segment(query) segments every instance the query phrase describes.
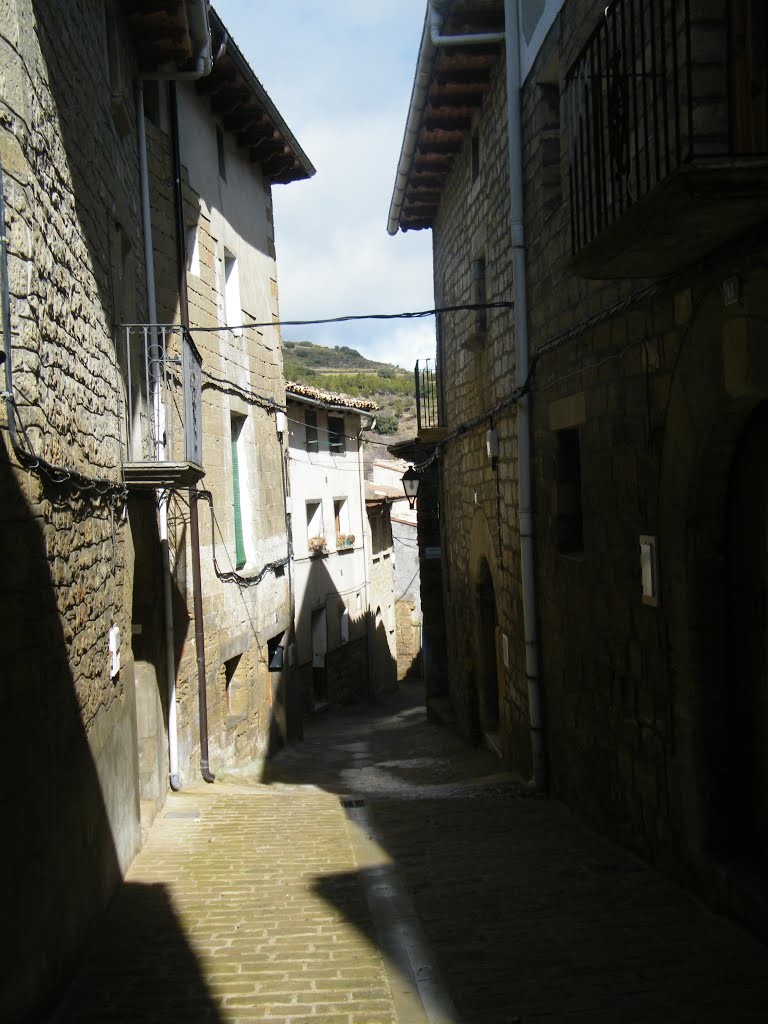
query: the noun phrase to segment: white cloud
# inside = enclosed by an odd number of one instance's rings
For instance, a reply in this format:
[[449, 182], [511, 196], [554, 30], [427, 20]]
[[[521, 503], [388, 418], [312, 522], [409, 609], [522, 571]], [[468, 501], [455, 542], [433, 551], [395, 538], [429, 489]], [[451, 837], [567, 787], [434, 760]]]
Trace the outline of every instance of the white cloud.
[[[260, 0], [257, 16], [247, 0], [219, 0], [216, 9], [318, 172], [312, 180], [274, 188], [281, 319], [304, 319], [374, 312], [396, 312], [432, 308], [431, 233], [421, 232], [391, 237], [385, 231], [426, 6], [414, 0], [357, 3], [350, 0]], [[415, 357], [412, 352], [432, 333], [425, 355], [434, 351], [433, 327], [402, 321], [364, 322], [315, 328], [284, 328], [283, 336], [351, 346], [374, 357], [412, 367]]]

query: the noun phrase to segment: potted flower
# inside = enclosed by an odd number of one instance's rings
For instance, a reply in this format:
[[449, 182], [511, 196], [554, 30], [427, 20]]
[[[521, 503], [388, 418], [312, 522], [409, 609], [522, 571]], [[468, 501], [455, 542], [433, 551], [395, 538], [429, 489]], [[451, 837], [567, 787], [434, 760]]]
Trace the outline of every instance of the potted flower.
[[353, 547], [356, 535], [340, 533], [337, 534], [336, 543], [337, 548]]
[[316, 536], [309, 538], [308, 543], [309, 551], [311, 555], [323, 554], [326, 550], [326, 541], [324, 537], [320, 536]]

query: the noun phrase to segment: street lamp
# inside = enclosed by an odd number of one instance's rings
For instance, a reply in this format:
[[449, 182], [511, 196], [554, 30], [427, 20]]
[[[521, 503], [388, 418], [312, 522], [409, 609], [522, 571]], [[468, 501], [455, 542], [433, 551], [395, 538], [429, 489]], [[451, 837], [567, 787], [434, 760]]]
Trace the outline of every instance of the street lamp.
[[419, 473], [411, 465], [402, 476], [402, 482], [406, 498], [407, 498], [411, 509], [414, 509], [418, 493], [421, 480]]

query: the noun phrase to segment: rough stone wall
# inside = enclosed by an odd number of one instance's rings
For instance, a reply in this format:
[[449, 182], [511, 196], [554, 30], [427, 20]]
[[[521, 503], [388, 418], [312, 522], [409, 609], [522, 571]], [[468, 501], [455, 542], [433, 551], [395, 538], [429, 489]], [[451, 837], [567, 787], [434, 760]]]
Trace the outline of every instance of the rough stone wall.
[[[239, 572], [245, 581], [253, 579], [267, 563], [286, 557], [287, 547], [282, 476], [282, 446], [276, 431], [275, 413], [265, 403], [284, 404], [281, 345], [278, 329], [234, 332], [223, 328], [223, 252], [210, 215], [216, 198], [195, 193], [184, 168], [185, 224], [196, 224], [200, 271], [187, 273], [190, 327], [203, 361], [203, 462], [206, 474], [200, 485], [212, 494], [213, 513], [209, 501], [198, 500], [210, 762], [213, 771], [267, 755], [276, 704], [286, 705], [287, 672], [278, 692], [271, 692], [268, 667], [268, 640], [281, 637], [288, 628], [290, 616], [287, 571], [267, 572], [262, 581], [249, 587], [221, 580], [214, 569], [214, 553], [221, 573], [234, 572], [236, 565], [232, 480], [231, 415], [244, 420], [240, 478], [248, 481], [247, 503], [241, 513], [250, 537], [248, 562]], [[184, 780], [195, 778], [199, 758], [198, 687], [192, 584], [192, 556], [187, 495], [178, 495], [172, 501], [169, 526], [176, 604], [177, 687], [180, 767]], [[148, 124], [159, 319], [178, 323], [177, 263], [170, 141], [162, 126]], [[244, 310], [245, 319], [263, 321], [277, 314], [277, 281], [273, 262], [267, 289], [271, 310]], [[257, 166], [253, 165], [253, 192], [242, 201], [263, 202], [271, 212], [271, 193]], [[245, 273], [251, 265], [243, 255], [238, 262]]]
[[[397, 676], [396, 621], [395, 616], [393, 550], [392, 531], [388, 506], [370, 506], [366, 509], [370, 528], [372, 541], [370, 571], [370, 605], [373, 613], [372, 622], [374, 632], [373, 647], [374, 692], [385, 692], [395, 688]], [[380, 611], [380, 618], [377, 622], [376, 611]]]
[[420, 678], [422, 674], [421, 655], [421, 625], [422, 621], [417, 531], [414, 524], [407, 524], [392, 518], [393, 551], [395, 563], [395, 597], [397, 676], [399, 680], [407, 677]]
[[413, 601], [397, 601], [395, 606], [396, 626], [397, 680], [409, 678], [420, 678], [422, 673], [421, 664], [421, 625], [420, 616]]
[[[724, 529], [730, 462], [749, 413], [768, 393], [747, 335], [765, 322], [766, 232], [761, 228], [704, 257], [659, 286], [658, 293], [619, 309], [647, 280], [590, 281], [571, 272], [565, 74], [601, 12], [582, 0], [568, 0], [545, 44], [522, 91], [530, 343], [533, 355], [539, 354], [531, 395], [533, 417], [537, 615], [551, 790], [588, 815], [595, 823], [644, 854], [690, 877], [692, 868], [711, 886], [722, 876], [706, 859], [715, 842], [734, 850], [723, 823], [732, 820], [726, 789], [739, 783], [729, 765], [740, 743], [730, 728], [727, 595], [723, 593]], [[490, 566], [500, 631], [508, 636], [510, 668], [503, 673], [502, 739], [506, 755], [526, 771], [527, 708], [517, 543], [515, 408], [494, 417], [501, 452], [495, 470], [485, 452], [485, 423], [447, 445], [442, 456], [442, 510], [452, 694], [460, 722], [471, 733], [478, 675], [477, 636], [467, 613], [476, 606], [477, 561]], [[469, 144], [455, 162], [434, 232], [437, 303], [470, 299], [469, 268], [476, 237], [485, 230], [488, 300], [512, 298], [504, 238], [495, 250], [496, 226], [508, 229], [502, 58], [478, 118], [483, 168], [479, 185], [470, 182]], [[513, 388], [514, 349], [507, 321], [501, 334], [492, 312], [483, 345], [472, 339], [472, 324], [442, 322], [440, 356], [449, 430], [488, 409]], [[640, 535], [658, 538], [660, 600], [657, 606], [641, 601]], [[563, 530], [578, 509], [582, 521], [581, 543], [566, 545]], [[726, 304], [721, 285], [735, 274], [740, 283], [738, 302]], [[579, 450], [580, 494], [573, 490], [571, 443]], [[562, 345], [547, 344], [572, 328], [576, 333]], [[710, 5], [712, 18], [722, 17], [722, 5]], [[614, 310], [591, 327], [588, 318]]]
[[[477, 699], [474, 585], [482, 558], [492, 566], [497, 584], [495, 594], [498, 626], [510, 636], [520, 635], [518, 530], [517, 523], [516, 411], [511, 407], [492, 419], [499, 436], [499, 458], [494, 466], [486, 454], [487, 421], [455, 440], [441, 452], [441, 512], [443, 535], [450, 689], [460, 726], [473, 735]], [[492, 70], [491, 85], [473, 126], [480, 138], [480, 174], [473, 183], [470, 136], [451, 170], [433, 234], [436, 301], [438, 305], [473, 302], [472, 263], [484, 259], [487, 302], [508, 301], [513, 297], [509, 223], [509, 187], [506, 134], [499, 131], [506, 117], [503, 59]], [[478, 336], [474, 313], [442, 315], [440, 323], [438, 360], [440, 367], [448, 431], [493, 407], [516, 386], [511, 310], [488, 311], [487, 329]], [[502, 691], [502, 734], [505, 755], [523, 772], [530, 770], [527, 731], [527, 694], [521, 645], [514, 644]], [[472, 545], [474, 523], [483, 525], [483, 543]], [[423, 572], [430, 565], [422, 560], [422, 595], [424, 590]]]
[[[55, 483], [41, 470], [22, 468], [12, 447], [4, 402], [0, 415], [0, 496], [3, 628], [0, 632], [5, 720], [21, 723], [7, 734], [6, 759], [17, 775], [6, 798], [5, 861], [2, 901], [7, 918], [14, 921], [14, 939], [5, 956], [0, 1004], [5, 1019], [21, 1019], [49, 1000], [139, 845], [135, 720], [128, 602], [132, 585], [122, 505]], [[120, 236], [134, 252], [139, 242], [135, 131], [120, 132], [110, 110], [103, 17], [100, 4], [44, 5], [31, 0], [16, 0], [0, 12], [0, 57], [3, 85], [0, 100], [0, 143], [8, 235], [13, 384], [20, 444], [55, 465], [116, 483], [120, 481], [118, 374], [113, 332], [116, 280], [115, 249]], [[110, 679], [107, 634], [113, 624], [121, 628], [122, 668]]]
[[[366, 637], [359, 637], [342, 646], [328, 652], [326, 658], [326, 667], [328, 686], [328, 699], [330, 703], [338, 705], [350, 705], [360, 700], [366, 695], [368, 688], [368, 654]], [[311, 690], [311, 676], [309, 684]]]

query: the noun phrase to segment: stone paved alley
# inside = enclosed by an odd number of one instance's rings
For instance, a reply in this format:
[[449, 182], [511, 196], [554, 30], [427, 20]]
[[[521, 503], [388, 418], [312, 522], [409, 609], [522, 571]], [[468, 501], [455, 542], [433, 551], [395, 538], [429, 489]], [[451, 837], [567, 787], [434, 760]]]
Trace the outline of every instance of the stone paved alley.
[[305, 742], [278, 754], [263, 779], [244, 771], [170, 795], [54, 1022], [208, 1022], [292, 1024], [532, 1024], [539, 1021], [727, 1024], [768, 1019], [768, 949], [628, 854], [591, 833], [561, 805], [531, 796], [488, 751], [468, 749], [448, 728], [427, 722], [418, 688], [408, 684], [389, 705], [325, 712], [308, 725]]

